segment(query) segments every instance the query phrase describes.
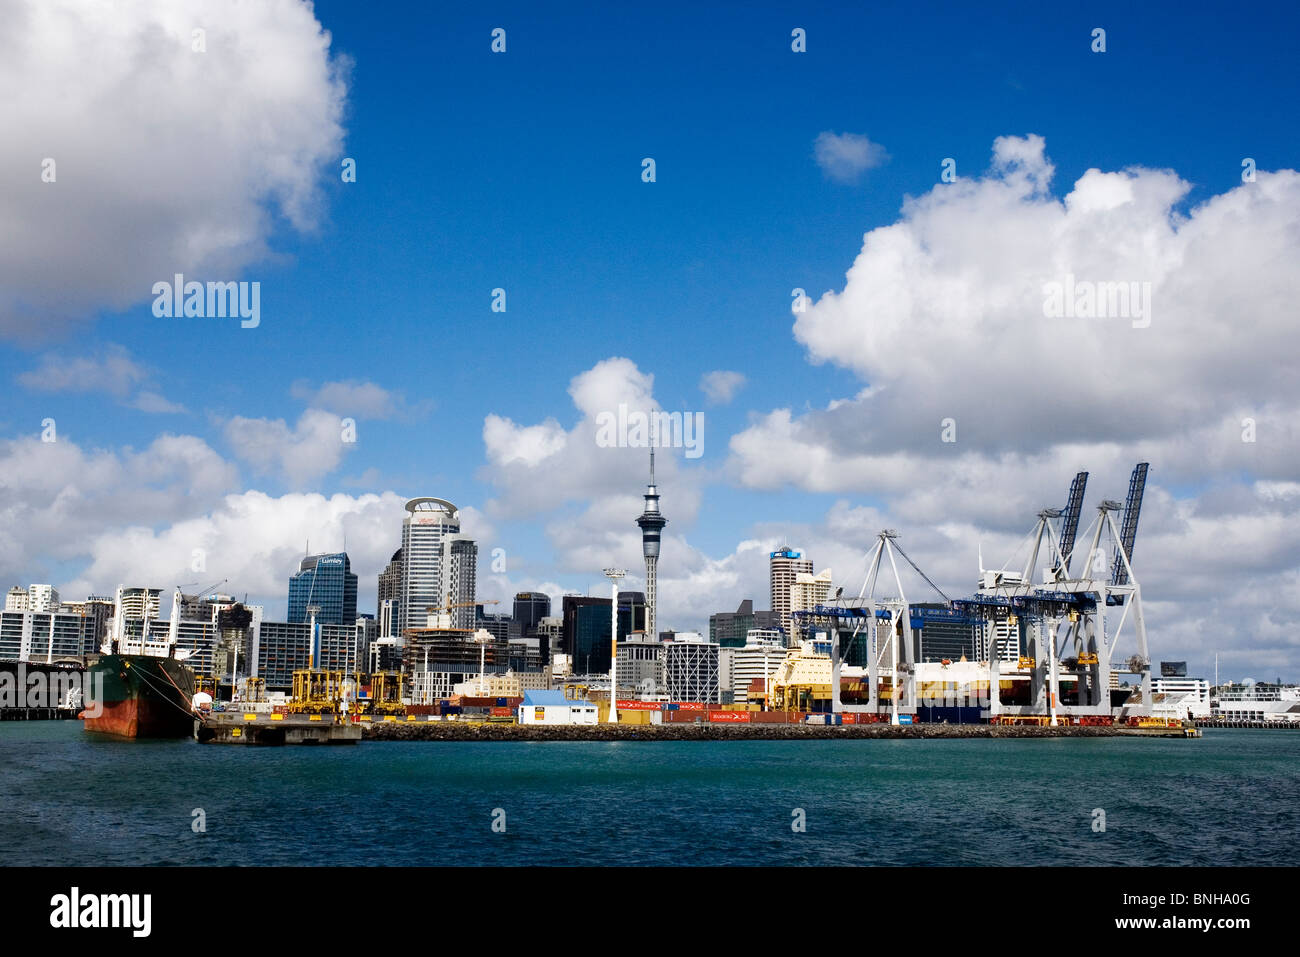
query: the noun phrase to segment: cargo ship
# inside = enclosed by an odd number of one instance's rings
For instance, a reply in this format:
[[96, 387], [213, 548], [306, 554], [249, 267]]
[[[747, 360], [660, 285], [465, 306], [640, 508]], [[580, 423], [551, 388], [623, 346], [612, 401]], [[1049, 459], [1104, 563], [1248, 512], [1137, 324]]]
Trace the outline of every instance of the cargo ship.
[[177, 650], [177, 631], [180, 603], [179, 590], [174, 597], [170, 626], [166, 640], [150, 641], [147, 601], [139, 637], [129, 637], [124, 626], [123, 589], [118, 586], [114, 617], [99, 659], [87, 668], [86, 708], [81, 714], [85, 731], [104, 733], [131, 738], [167, 738], [192, 736], [194, 732], [193, 698], [195, 691], [195, 673], [182, 661], [190, 652]]

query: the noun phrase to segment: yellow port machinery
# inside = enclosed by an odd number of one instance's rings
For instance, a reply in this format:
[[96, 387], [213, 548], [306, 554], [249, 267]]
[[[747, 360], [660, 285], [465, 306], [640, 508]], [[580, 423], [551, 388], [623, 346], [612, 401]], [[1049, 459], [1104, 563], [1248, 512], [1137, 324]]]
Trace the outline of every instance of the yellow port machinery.
[[401, 715], [406, 712], [402, 699], [405, 688], [406, 675], [393, 671], [384, 671], [371, 674], [370, 695], [370, 712], [379, 715]]
[[294, 670], [292, 695], [287, 710], [291, 713], [316, 714], [337, 714], [343, 694], [343, 672], [312, 669]]

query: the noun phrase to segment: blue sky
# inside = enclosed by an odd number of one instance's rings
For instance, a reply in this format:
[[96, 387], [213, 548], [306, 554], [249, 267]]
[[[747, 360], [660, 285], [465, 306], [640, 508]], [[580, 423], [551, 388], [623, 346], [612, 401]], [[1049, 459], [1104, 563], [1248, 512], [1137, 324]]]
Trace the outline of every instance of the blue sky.
[[[484, 514], [480, 548], [505, 547], [517, 563], [497, 587], [586, 588], [585, 566], [554, 525], [581, 527], [636, 501], [642, 453], [616, 449], [623, 499], [588, 470], [554, 509], [533, 509], [484, 444], [485, 417], [573, 429], [582, 418], [567, 391], [572, 380], [618, 356], [653, 378], [653, 397], [662, 408], [705, 413], [705, 454], [666, 471], [664, 508], [692, 561], [674, 623], [693, 628], [750, 595], [767, 607], [762, 568], [740, 543], [784, 537], [845, 564], [867, 541], [829, 514], [837, 507], [917, 520], [895, 485], [866, 476], [822, 482], [748, 480], [728, 441], [781, 408], [812, 430], [818, 413], [874, 384], [870, 365], [795, 337], [790, 290], [842, 292], [866, 232], [899, 222], [904, 200], [933, 192], [946, 156], [963, 179], [986, 177], [996, 138], [1041, 135], [1055, 172], [1048, 192], [1057, 203], [1090, 168], [1173, 170], [1188, 187], [1170, 206], [1178, 214], [1241, 186], [1244, 156], [1270, 171], [1296, 167], [1298, 82], [1291, 55], [1294, 7], [1190, 9], [1178, 4], [963, 5], [902, 3], [812, 10], [796, 5], [656, 5], [627, 10], [514, 4], [467, 12], [434, 5], [319, 2], [314, 8], [345, 91], [337, 121], [342, 143], [300, 145], [319, 226], [305, 230], [253, 184], [244, 199], [267, 211], [266, 254], [242, 257], [235, 278], [261, 281], [262, 323], [253, 331], [228, 321], [154, 318], [149, 286], [172, 273], [143, 270], [127, 303], [87, 300], [55, 321], [6, 321], [0, 435], [12, 442], [37, 435], [46, 416], [82, 452], [124, 457], [166, 435], [196, 437], [233, 473], [184, 505], [115, 516], [105, 527], [150, 526], [158, 543], [186, 521], [212, 521], [225, 494], [440, 495]], [[281, 468], [262, 467], [230, 438], [232, 417], [295, 425], [323, 384], [371, 382], [391, 396], [396, 411], [359, 419], [357, 444], [333, 467], [294, 479]], [[919, 561], [966, 569], [973, 540], [1019, 539], [1039, 506], [1062, 503], [1073, 467], [1038, 470], [1021, 461], [1005, 473], [1034, 507], [1006, 516], [933, 509], [928, 524], [960, 523], [966, 530], [912, 551]], [[46, 546], [19, 536], [3, 566], [15, 582], [45, 578], [109, 589], [112, 561], [71, 543]], [[1203, 489], [1294, 479], [1286, 462], [1257, 467], [1247, 460], [1202, 471], [1153, 463], [1152, 482], [1195, 513]], [[142, 378], [128, 390], [33, 386], [31, 370], [78, 356], [99, 363], [119, 348]], [[814, 158], [814, 141], [825, 132], [869, 137], [889, 158], [845, 183], [831, 178]], [[202, 81], [181, 132], [212, 133], [215, 161], [240, 166], [262, 144], [224, 137]], [[1106, 452], [1108, 495], [1121, 497], [1130, 464], [1176, 432], [1154, 426]], [[699, 380], [713, 370], [740, 371], [747, 381], [728, 403], [708, 401]], [[962, 368], [1019, 375], [1004, 341], [992, 340]], [[234, 104], [311, 95], [312, 71], [299, 89], [287, 82], [229, 94]], [[215, 60], [230, 13], [219, 3], [203, 6]], [[128, 407], [144, 387], [185, 410], [158, 414]], [[141, 147], [135, 181], [168, 168], [170, 153]], [[889, 360], [903, 367], [934, 362], [941, 336]], [[15, 519], [39, 507], [39, 493], [1, 490]], [[1264, 659], [1300, 668], [1300, 648], [1279, 636]], [[636, 562], [634, 530], [621, 529], [613, 560]], [[1204, 660], [1214, 639], [1187, 620], [1183, 626]], [[284, 597], [257, 581], [245, 587], [273, 608]], [[507, 53], [490, 52], [492, 28], [507, 29]], [[341, 158], [356, 159], [357, 182], [339, 181]], [[807, 53], [790, 51], [792, 28], [807, 30]], [[45, 148], [33, 125], [21, 161]], [[641, 182], [642, 158], [655, 158], [657, 182]], [[1092, 28], [1106, 29], [1106, 52], [1090, 51]], [[493, 288], [506, 289], [507, 312], [490, 311]], [[1284, 410], [1292, 395], [1267, 394], [1259, 402]], [[969, 587], [974, 569], [952, 572], [949, 584]], [[379, 567], [359, 566], [365, 596]], [[62, 163], [59, 183], [77, 175], [76, 164]], [[1066, 371], [1073, 358], [1065, 345], [1055, 360]], [[39, 290], [18, 297], [41, 310]], [[247, 109], [224, 122], [252, 123]], [[324, 546], [339, 527], [315, 532]]]

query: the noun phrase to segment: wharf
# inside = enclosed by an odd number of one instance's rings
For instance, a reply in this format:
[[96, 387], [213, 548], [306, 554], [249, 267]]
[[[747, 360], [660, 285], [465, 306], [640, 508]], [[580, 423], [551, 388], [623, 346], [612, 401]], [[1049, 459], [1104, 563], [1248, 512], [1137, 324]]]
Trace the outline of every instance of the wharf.
[[1152, 737], [1200, 737], [1184, 728], [1140, 728], [1093, 726], [1070, 726], [1066, 727], [918, 724], [904, 727], [885, 724], [835, 726], [813, 725], [731, 725], [702, 723], [651, 725], [566, 725], [548, 726], [462, 721], [447, 721], [380, 723], [363, 726], [366, 741], [686, 741], [932, 739]]
[[339, 721], [335, 715], [279, 714], [260, 712], [226, 711], [213, 714], [199, 721], [196, 733], [197, 740], [202, 743], [245, 745], [328, 744], [357, 744], [362, 738], [361, 724]]

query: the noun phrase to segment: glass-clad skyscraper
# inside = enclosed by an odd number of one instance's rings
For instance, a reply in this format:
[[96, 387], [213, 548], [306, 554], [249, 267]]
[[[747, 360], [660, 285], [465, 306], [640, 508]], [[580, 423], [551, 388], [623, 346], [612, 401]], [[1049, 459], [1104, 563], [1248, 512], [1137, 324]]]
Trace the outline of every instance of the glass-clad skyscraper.
[[521, 592], [514, 595], [513, 606], [513, 619], [520, 622], [525, 632], [536, 628], [542, 619], [550, 615], [550, 595], [540, 592]]
[[408, 501], [405, 507], [408, 514], [403, 521], [401, 550], [403, 557], [399, 616], [402, 631], [409, 628], [424, 628], [430, 610], [456, 603], [454, 596], [449, 598], [449, 556], [445, 544], [460, 533], [459, 513], [457, 507], [445, 500], [431, 497], [421, 497]]
[[320, 606], [317, 621], [322, 624], [353, 625], [357, 616], [357, 576], [351, 572], [349, 559], [346, 552], [308, 556], [302, 560], [299, 572], [290, 577], [288, 599], [288, 623], [303, 623], [309, 621], [308, 606]]

